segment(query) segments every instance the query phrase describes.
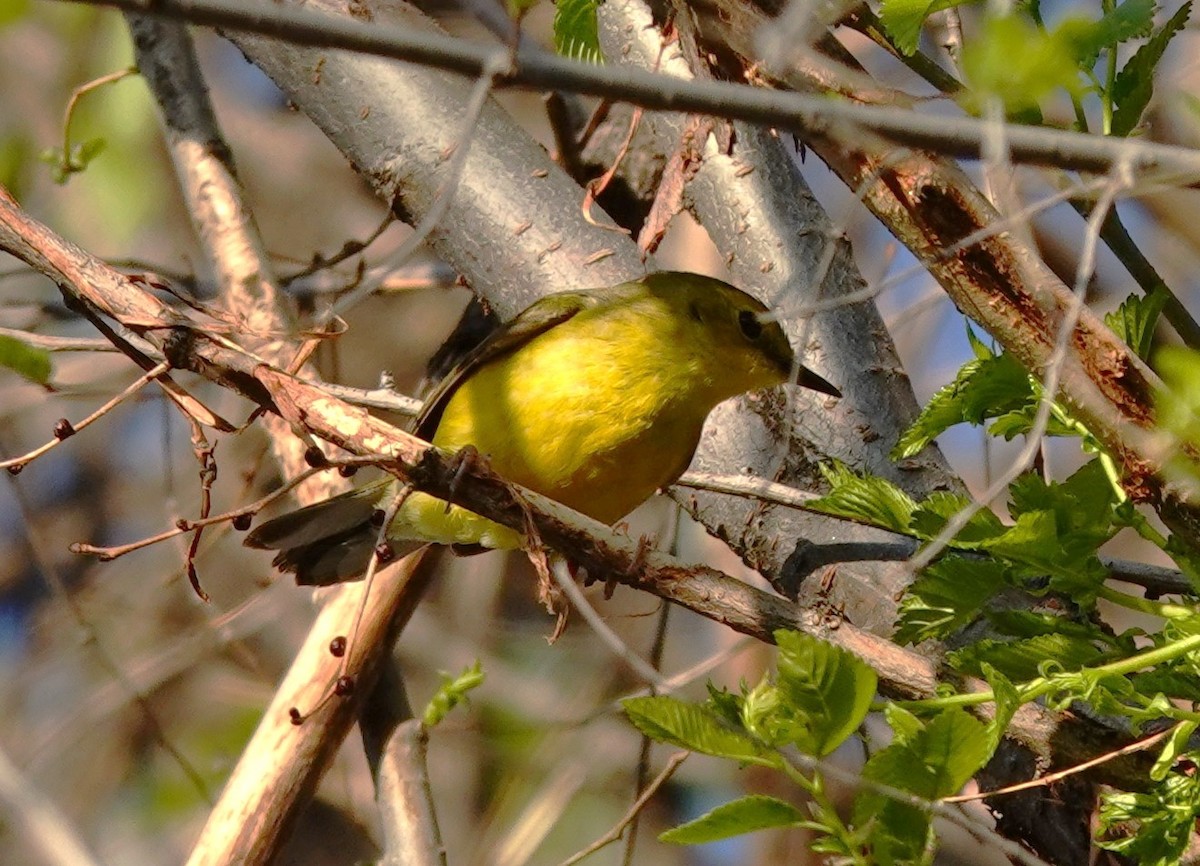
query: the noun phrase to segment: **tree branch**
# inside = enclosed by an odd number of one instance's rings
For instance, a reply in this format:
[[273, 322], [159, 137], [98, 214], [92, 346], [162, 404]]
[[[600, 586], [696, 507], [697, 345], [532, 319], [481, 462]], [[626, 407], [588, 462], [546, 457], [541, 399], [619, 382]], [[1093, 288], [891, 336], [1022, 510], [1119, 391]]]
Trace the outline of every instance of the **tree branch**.
[[[543, 53], [519, 52], [507, 84], [541, 90], [562, 90], [626, 101], [652, 109], [703, 113], [768, 125], [807, 136], [822, 137], [837, 128], [872, 133], [895, 143], [952, 156], [979, 158], [989, 133], [985, 122], [974, 118], [922, 115], [906, 109], [838, 102], [797, 93], [780, 93], [749, 86], [715, 81], [681, 82], [669, 77], [616, 66], [587, 64]], [[299, 45], [339, 48], [418, 63], [428, 67], [473, 76], [482, 75], [500, 47], [431, 32], [414, 31], [344, 18], [339, 20], [287, 6], [257, 4], [252, 7], [228, 0], [104, 0], [104, 4], [135, 12], [183, 19], [193, 23], [246, 33], [257, 33]], [[1008, 126], [1006, 132], [1014, 160], [1086, 172], [1106, 172], [1119, 163], [1129, 162], [1137, 172], [1157, 175], [1159, 180], [1191, 185], [1200, 177], [1200, 153], [1186, 148], [1024, 126]]]

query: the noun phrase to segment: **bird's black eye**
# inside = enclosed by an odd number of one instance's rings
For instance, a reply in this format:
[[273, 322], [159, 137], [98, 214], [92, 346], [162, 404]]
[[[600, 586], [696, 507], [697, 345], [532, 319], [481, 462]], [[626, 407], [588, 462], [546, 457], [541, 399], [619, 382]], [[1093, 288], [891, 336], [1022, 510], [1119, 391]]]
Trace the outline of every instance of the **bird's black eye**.
[[757, 315], [753, 311], [742, 309], [738, 315], [738, 323], [742, 333], [747, 338], [751, 340], [755, 340], [759, 338], [763, 331], [763, 326]]

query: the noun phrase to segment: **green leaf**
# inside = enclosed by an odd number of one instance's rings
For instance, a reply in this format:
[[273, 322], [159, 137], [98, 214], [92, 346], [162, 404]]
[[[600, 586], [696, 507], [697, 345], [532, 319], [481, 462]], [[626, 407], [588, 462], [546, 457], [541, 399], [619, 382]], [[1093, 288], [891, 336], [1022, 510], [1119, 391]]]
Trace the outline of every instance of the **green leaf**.
[[901, 533], [907, 532], [912, 513], [916, 506], [913, 500], [897, 486], [877, 476], [858, 476], [838, 460], [831, 464], [823, 464], [820, 469], [831, 489], [827, 494], [810, 503], [808, 507], [831, 515], [862, 521], [869, 524]]
[[742, 724], [742, 698], [724, 688], [718, 689], [710, 680], [706, 685], [708, 693], [708, 699], [705, 706], [713, 711], [728, 724], [736, 728]]
[[672, 744], [692, 751], [737, 761], [741, 763], [777, 767], [781, 760], [777, 754], [769, 750], [744, 733], [733, 729], [717, 714], [706, 708], [689, 704], [669, 696], [647, 696], [626, 699], [622, 704], [629, 719], [644, 734], [654, 740]]
[[0, 335], [0, 368], [8, 369], [35, 383], [45, 385], [49, 380], [52, 370], [50, 355], [47, 351], [33, 347], [12, 337]]
[[1197, 818], [1200, 814], [1200, 780], [1171, 771], [1164, 780], [1148, 792], [1104, 794], [1098, 815], [1100, 827], [1097, 836], [1097, 844], [1102, 848], [1120, 853], [1141, 866], [1173, 866], [1180, 862], [1191, 840]]
[[[1137, 126], [1152, 97], [1155, 71], [1171, 39], [1185, 27], [1190, 13], [1192, 3], [1188, 0], [1175, 13], [1133, 56], [1118, 74], [1113, 84], [1111, 96], [1116, 107], [1111, 124], [1111, 134], [1115, 136], [1128, 136]], [[1133, 346], [1132, 342], [1126, 338], [1126, 342]]]
[[792, 826], [804, 821], [804, 815], [791, 804], [773, 797], [762, 795], [750, 795], [720, 806], [696, 819], [660, 834], [659, 840], [676, 844], [704, 844], [763, 829]]
[[1051, 588], [1072, 595], [1078, 603], [1086, 605], [1094, 603], [1096, 592], [1107, 576], [1107, 572], [1101, 563], [1089, 538], [1072, 535], [1070, 531], [1060, 532], [1057, 515], [1050, 511], [1033, 511], [1020, 514], [1015, 524], [998, 537], [981, 546], [995, 556], [1009, 559], [1026, 567], [1028, 573], [1049, 575]]
[[1124, 0], [1096, 22], [1074, 17], [1063, 21], [1050, 37], [1073, 54], [1080, 69], [1089, 70], [1095, 65], [1100, 52], [1137, 37], [1149, 35], [1152, 29], [1155, 0]]
[[452, 677], [445, 673], [441, 674], [442, 684], [424, 710], [422, 721], [426, 728], [432, 728], [442, 721], [448, 713], [461, 703], [466, 701], [468, 693], [482, 684], [485, 677], [480, 663], [478, 659], [456, 676]]
[[1166, 778], [1167, 774], [1175, 765], [1182, 753], [1186, 751], [1189, 740], [1200, 725], [1194, 721], [1185, 721], [1177, 723], [1163, 749], [1157, 758], [1149, 774], [1152, 780], [1161, 782]]
[[1040, 677], [1049, 664], [1057, 671], [1075, 672], [1096, 662], [1102, 654], [1089, 640], [1057, 634], [1050, 634], [1012, 641], [984, 639], [947, 654], [947, 662], [958, 671], [982, 677], [985, 663], [1015, 682], [1026, 682]]
[[603, 63], [603, 57], [598, 34], [597, 10], [600, 0], [556, 0], [556, 8], [553, 25], [555, 47], [559, 54], [592, 63]]
[[[929, 801], [956, 793], [987, 760], [991, 753], [991, 740], [984, 724], [960, 708], [950, 708], [939, 713], [922, 730], [903, 741], [898, 740], [869, 759], [862, 772], [863, 778], [908, 792]], [[854, 811], [856, 826], [875, 820], [877, 828], [872, 837], [876, 862], [912, 860], [925, 848], [929, 832], [929, 811], [903, 803], [880, 792], [864, 788], [856, 799]]]
[[[989, 435], [1003, 438], [1009, 442], [1019, 435], [1027, 435], [1034, 426], [1039, 405], [1036, 397], [1032, 397], [1029, 401], [1016, 409], [997, 416], [988, 426]], [[1052, 413], [1046, 423], [1044, 435], [1054, 437], [1068, 437], [1081, 435], [1079, 430], [1063, 422]]]
[[1159, 394], [1156, 403], [1158, 423], [1163, 428], [1190, 444], [1200, 443], [1200, 352], [1175, 346], [1163, 346], [1155, 355], [1155, 367], [1168, 387]]
[[[972, 504], [967, 497], [943, 491], [934, 493], [921, 502], [913, 513], [909, 530], [919, 538], [932, 539], [942, 531], [946, 523], [958, 513]], [[1008, 529], [990, 509], [984, 508], [975, 512], [964, 527], [957, 533], [951, 543], [955, 548], [971, 550], [980, 548], [1004, 533]]]
[[1064, 544], [1070, 546], [1072, 556], [1081, 558], [1089, 555], [1115, 533], [1117, 499], [1113, 487], [1099, 459], [1092, 459], [1063, 482], [1047, 482], [1037, 473], [1027, 473], [1016, 480], [1010, 487], [1010, 513], [1018, 518], [1025, 514], [1044, 510], [1054, 515], [1057, 532]]
[[969, 2], [969, 0], [882, 0], [880, 8], [880, 21], [884, 29], [900, 51], [907, 56], [914, 54], [918, 48], [922, 27], [926, 19], [934, 13]]
[[[896, 742], [872, 756], [864, 768], [863, 776], [876, 782], [905, 791], [929, 801], [955, 794], [980, 769], [990, 756], [986, 726], [962, 708], [953, 707], [940, 711], [914, 736]], [[870, 796], [881, 797], [886, 795], [872, 792]]]
[[938, 714], [927, 726], [920, 744], [924, 763], [932, 772], [932, 791], [922, 795], [932, 799], [953, 795], [990, 759], [989, 736], [983, 723], [961, 708], [951, 708]]
[[913, 713], [892, 703], [886, 703], [884, 711], [885, 720], [893, 732], [894, 742], [904, 744], [909, 743], [924, 730], [924, 723]]
[[1130, 679], [1135, 689], [1143, 695], [1152, 695], [1161, 694], [1173, 699], [1184, 700], [1195, 703], [1200, 703], [1200, 677], [1189, 663], [1173, 668], [1166, 668], [1161, 665], [1149, 670], [1132, 675]]
[[1012, 15], [986, 19], [978, 38], [968, 41], [963, 47], [962, 55], [965, 77], [971, 89], [965, 96], [966, 109], [976, 111], [989, 99], [1000, 98], [1008, 115], [1036, 112], [1041, 100], [1061, 87], [1073, 93], [1081, 92], [1080, 74], [1076, 59], [1078, 55], [1069, 32], [1061, 29], [1052, 34], [1038, 28], [1021, 16]]
[[1159, 286], [1146, 296], [1132, 294], [1122, 303], [1118, 309], [1104, 316], [1105, 323], [1142, 359], [1148, 359], [1151, 348], [1156, 324], [1168, 298], [1168, 292]]
[[[871, 826], [872, 863], [914, 863], [926, 845], [931, 832], [929, 810], [917, 807], [864, 787], [854, 801], [854, 826]], [[908, 791], [913, 783], [926, 788], [929, 774], [918, 752], [919, 746], [894, 744], [871, 756], [862, 772], [863, 778]]]
[[1013, 683], [998, 670], [985, 662], [980, 665], [982, 675], [989, 684], [993, 692], [995, 710], [992, 718], [986, 726], [988, 760], [994, 754], [1004, 736], [1013, 717], [1021, 704], [1019, 693]]
[[999, 561], [946, 556], [930, 565], [908, 588], [900, 606], [894, 642], [903, 644], [947, 637], [976, 619], [985, 603], [1001, 588], [1006, 585], [1007, 566]]
[[774, 635], [779, 649], [778, 666], [778, 689], [782, 705], [805, 724], [792, 741], [801, 751], [819, 757], [829, 754], [857, 729], [867, 714], [876, 691], [877, 679], [874, 670], [852, 653], [804, 633], [780, 629]]
[[[935, 393], [916, 420], [902, 435], [892, 451], [892, 459], [905, 459], [918, 453], [944, 431], [960, 423], [982, 424], [986, 418], [997, 416], [1026, 404], [1032, 397], [1032, 387], [1028, 374], [1010, 355], [978, 357], [964, 365], [959, 371], [954, 382]], [[983, 345], [978, 343], [977, 354]]]
[[746, 690], [743, 683], [743, 695], [740, 701], [740, 716], [735, 723], [769, 746], [780, 747], [800, 739], [805, 739], [809, 720], [800, 717], [783, 707], [779, 691], [768, 676], [764, 675], [761, 681], [752, 689]]
[[997, 632], [1013, 637], [1024, 638], [1050, 634], [1061, 634], [1100, 643], [1111, 642], [1112, 638], [1101, 631], [1099, 627], [1089, 622], [1077, 622], [1060, 615], [1023, 610], [997, 610], [985, 612], [985, 616]]

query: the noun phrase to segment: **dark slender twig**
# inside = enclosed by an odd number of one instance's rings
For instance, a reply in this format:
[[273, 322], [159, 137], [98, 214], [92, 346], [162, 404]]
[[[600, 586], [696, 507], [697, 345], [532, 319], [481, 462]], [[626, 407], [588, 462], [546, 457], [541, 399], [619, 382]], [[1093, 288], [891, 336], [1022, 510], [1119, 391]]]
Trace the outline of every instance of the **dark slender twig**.
[[[1113, 209], [1108, 215], [1101, 227], [1100, 236], [1147, 296], [1156, 291], [1165, 293], [1166, 302], [1162, 314], [1185, 343], [1194, 348], [1200, 348], [1200, 325], [1168, 285], [1129, 234], [1117, 210]], [[1070, 204], [1082, 216], [1087, 217], [1088, 203], [1072, 199]]]
[[952, 95], [962, 90], [962, 83], [920, 50], [909, 55], [899, 51], [884, 29], [878, 17], [870, 7], [864, 3], [843, 20], [849, 26], [867, 37], [943, 94]]

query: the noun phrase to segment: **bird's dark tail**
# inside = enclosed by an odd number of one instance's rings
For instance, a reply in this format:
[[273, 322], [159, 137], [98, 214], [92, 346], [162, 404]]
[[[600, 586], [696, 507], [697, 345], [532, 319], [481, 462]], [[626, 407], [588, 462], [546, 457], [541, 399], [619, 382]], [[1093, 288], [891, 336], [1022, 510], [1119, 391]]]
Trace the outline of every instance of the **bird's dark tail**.
[[[299, 585], [324, 586], [360, 578], [367, 568], [378, 538], [379, 522], [383, 515], [380, 506], [392, 482], [387, 478], [285, 514], [265, 522], [249, 533], [244, 542], [245, 546], [278, 551], [272, 563], [283, 572], [294, 572]], [[413, 552], [424, 545], [423, 540], [389, 540], [397, 557]]]

